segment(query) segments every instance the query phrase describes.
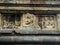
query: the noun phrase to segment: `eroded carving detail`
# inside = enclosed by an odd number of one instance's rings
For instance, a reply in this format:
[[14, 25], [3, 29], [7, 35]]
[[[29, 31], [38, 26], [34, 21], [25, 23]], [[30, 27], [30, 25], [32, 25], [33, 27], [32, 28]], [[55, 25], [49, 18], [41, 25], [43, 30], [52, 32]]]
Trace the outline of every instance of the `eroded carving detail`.
[[2, 29], [17, 29], [22, 30], [20, 29], [24, 30], [22, 29], [27, 30], [56, 30], [57, 28], [56, 27], [56, 23], [55, 16], [53, 15], [36, 15], [28, 13], [20, 15], [16, 15], [12, 14], [8, 15], [4, 14], [6, 15], [1, 15], [2, 17], [1, 19], [0, 17], [1, 21]]
[[55, 20], [56, 22], [55, 17], [54, 15], [50, 16], [46, 15], [48, 16], [40, 16], [39, 22], [38, 22], [40, 27], [41, 27], [42, 30], [56, 30], [56, 24]]

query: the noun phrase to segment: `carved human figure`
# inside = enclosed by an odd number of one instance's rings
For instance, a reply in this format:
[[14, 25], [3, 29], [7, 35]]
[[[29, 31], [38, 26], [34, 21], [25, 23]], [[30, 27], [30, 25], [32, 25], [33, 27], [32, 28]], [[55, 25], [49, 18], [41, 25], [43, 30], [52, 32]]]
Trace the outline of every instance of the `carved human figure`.
[[33, 14], [28, 13], [23, 15], [23, 21], [22, 19], [23, 23], [22, 21], [23, 25], [22, 26], [26, 28], [27, 27], [32, 27], [37, 30], [39, 29], [37, 28], [40, 28], [37, 22], [36, 16]]

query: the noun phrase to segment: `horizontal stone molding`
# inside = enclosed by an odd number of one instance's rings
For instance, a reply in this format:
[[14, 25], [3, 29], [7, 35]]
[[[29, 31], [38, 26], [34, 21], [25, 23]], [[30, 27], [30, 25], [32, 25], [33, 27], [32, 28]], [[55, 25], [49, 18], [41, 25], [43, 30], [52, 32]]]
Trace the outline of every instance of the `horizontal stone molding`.
[[60, 36], [0, 36], [0, 42], [16, 42], [20, 43], [25, 42], [35, 42], [39, 43], [40, 42], [57, 42], [55, 43], [60, 42]]
[[7, 3], [18, 4], [60, 4], [60, 0], [36, 0], [38, 1], [34, 0], [0, 0], [0, 3]]
[[7, 7], [1, 6], [0, 5], [0, 9], [5, 9], [9, 10], [7, 9], [16, 10], [60, 10], [60, 7], [19, 7], [21, 6], [17, 7], [19, 6], [15, 7], [17, 6], [13, 7], [9, 7], [5, 6]]
[[4, 30], [0, 30], [0, 34], [6, 34], [4, 35], [9, 34], [13, 35], [13, 32], [16, 36], [16, 34], [20, 34], [21, 36], [21, 34], [26, 35], [24, 34], [32, 35], [30, 34], [35, 35], [35, 34], [38, 35], [36, 34], [40, 35], [40, 34], [44, 35], [48, 35], [52, 34], [53, 35], [58, 35], [56, 34], [60, 35], [60, 30], [41, 30], [43, 31], [39, 30], [30, 30], [32, 31], [28, 30], [19, 30], [15, 29], [17, 30], [10, 29], [12, 30], [2, 29]]

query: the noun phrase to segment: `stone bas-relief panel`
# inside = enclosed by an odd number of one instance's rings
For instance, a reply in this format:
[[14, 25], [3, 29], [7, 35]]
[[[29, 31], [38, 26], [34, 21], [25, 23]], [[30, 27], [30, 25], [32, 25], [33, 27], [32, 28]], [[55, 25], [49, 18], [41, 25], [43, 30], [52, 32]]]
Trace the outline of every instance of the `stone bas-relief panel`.
[[38, 17], [39, 19], [38, 18], [38, 23], [42, 30], [56, 30], [56, 23], [55, 16], [53, 15], [43, 15]]
[[24, 28], [30, 30], [28, 29], [35, 30], [40, 30], [40, 28], [38, 24], [38, 17], [37, 17], [33, 14], [32, 14], [26, 13], [28, 14], [23, 14], [22, 19], [22, 23], [21, 24], [23, 25], [21, 25], [23, 28], [24, 30]]
[[53, 15], [36, 15], [28, 13], [24, 14], [6, 14], [0, 15], [0, 22], [1, 20], [0, 25], [1, 29], [13, 29], [26, 30], [56, 30], [57, 28], [56, 27], [56, 23], [55, 16]]
[[6, 15], [3, 14], [1, 19], [2, 21], [1, 20], [2, 29], [11, 29], [18, 28], [20, 25], [20, 15], [16, 15], [12, 14], [9, 15], [5, 14]]

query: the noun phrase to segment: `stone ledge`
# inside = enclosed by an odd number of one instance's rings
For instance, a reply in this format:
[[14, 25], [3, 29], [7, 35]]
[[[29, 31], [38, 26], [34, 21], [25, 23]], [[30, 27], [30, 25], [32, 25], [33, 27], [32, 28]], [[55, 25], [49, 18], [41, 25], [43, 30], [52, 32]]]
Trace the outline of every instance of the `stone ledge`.
[[16, 33], [21, 34], [60, 34], [60, 30], [15, 30]]
[[16, 42], [20, 43], [25, 42], [38, 42], [36, 43], [41, 42], [60, 42], [60, 36], [0, 36], [0, 42]]
[[10, 30], [2, 29], [4, 30], [0, 30], [0, 33], [12, 33], [13, 31], [14, 30]]
[[60, 4], [60, 0], [39, 0], [37, 1], [35, 0], [36, 1], [32, 0], [34, 1], [28, 0], [10, 0], [12, 1], [8, 0], [0, 0], [0, 3], [7, 3], [18, 4]]
[[5, 30], [0, 30], [0, 34], [3, 33], [1, 34], [6, 34], [4, 33], [9, 34], [7, 33], [14, 34], [12, 33], [17, 34], [21, 34], [19, 35], [23, 34], [23, 35], [27, 34], [31, 35], [29, 34], [36, 35], [34, 34], [39, 35], [37, 34], [41, 35], [39, 34], [46, 35], [51, 35], [49, 34], [57, 35], [58, 34], [59, 35], [60, 34], [60, 30], [16, 30], [18, 29], [14, 30], [7, 30], [3, 29]]

